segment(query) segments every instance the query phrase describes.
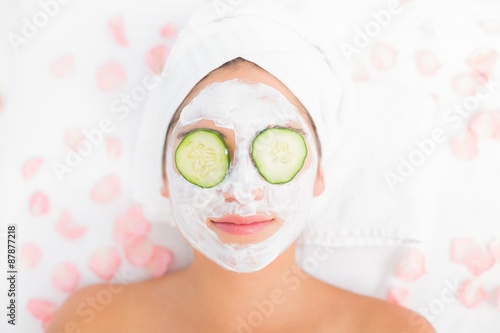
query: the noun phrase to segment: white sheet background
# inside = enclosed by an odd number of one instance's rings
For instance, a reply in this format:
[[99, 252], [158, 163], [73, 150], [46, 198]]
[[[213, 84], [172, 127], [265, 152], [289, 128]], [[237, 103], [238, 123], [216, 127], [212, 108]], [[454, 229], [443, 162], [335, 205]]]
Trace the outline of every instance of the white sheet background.
[[[500, 124], [485, 116], [500, 114], [500, 86], [458, 129], [446, 132], [448, 138], [396, 192], [389, 192], [382, 173], [396, 170], [399, 155], [408, 156], [416, 147], [413, 141], [426, 139], [434, 128], [443, 126], [443, 114], [455, 103], [462, 103], [478, 77], [500, 82], [498, 55], [500, 51], [500, 4], [496, 1], [407, 0], [401, 13], [348, 64], [356, 82], [342, 116], [345, 144], [339, 155], [335, 183], [339, 197], [329, 213], [339, 243], [331, 257], [315, 266], [310, 257], [315, 249], [312, 245], [302, 251], [299, 260], [311, 273], [323, 280], [350, 290], [397, 302], [424, 314], [440, 332], [500, 333]], [[77, 288], [106, 280], [132, 282], [177, 269], [190, 263], [190, 251], [177, 232], [167, 225], [154, 223], [154, 216], [141, 217], [141, 208], [131, 199], [130, 162], [143, 103], [132, 109], [128, 117], [120, 120], [112, 111], [112, 103], [141, 83], [148, 71], [157, 68], [163, 60], [161, 51], [172, 46], [178, 29], [200, 1], [99, 2], [74, 0], [61, 7], [57, 15], [13, 57], [9, 84], [0, 85], [0, 98], [6, 101], [0, 108], [0, 232], [5, 233], [7, 223], [17, 223], [19, 230], [18, 326], [14, 328], [2, 322], [2, 332], [42, 332], [57, 307]], [[352, 42], [356, 27], [362, 28], [371, 20], [370, 11], [387, 8], [387, 1], [318, 1], [280, 1], [323, 25], [332, 36], [332, 43]], [[116, 127], [75, 170], [59, 183], [50, 164], [60, 161], [83, 139], [81, 131], [95, 128], [107, 116]], [[0, 17], [6, 20], [6, 30], [20, 34], [24, 17], [30, 18], [41, 9], [38, 1], [11, 1]], [[2, 54], [12, 52], [3, 40]], [[8, 287], [2, 278], [2, 301]], [[473, 281], [460, 291], [458, 286]], [[457, 136], [464, 139], [453, 146]], [[481, 114], [485, 122], [474, 120]]]

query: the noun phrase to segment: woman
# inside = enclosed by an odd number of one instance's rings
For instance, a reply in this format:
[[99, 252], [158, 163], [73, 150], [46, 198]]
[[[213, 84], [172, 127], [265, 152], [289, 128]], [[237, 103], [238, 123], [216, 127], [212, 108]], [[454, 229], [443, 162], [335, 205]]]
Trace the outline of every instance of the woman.
[[[313, 198], [321, 195], [324, 189], [322, 161], [332, 150], [331, 122], [338, 106], [339, 92], [332, 69], [321, 49], [290, 27], [296, 23], [281, 12], [271, 19], [268, 15], [261, 16], [262, 10], [273, 12], [269, 5], [243, 4], [221, 17], [220, 8], [208, 8], [190, 22], [174, 48], [165, 68], [168, 89], [159, 91], [156, 97], [166, 101], [150, 113], [158, 128], [149, 130], [162, 134], [151, 135], [162, 155], [163, 186], [160, 193], [171, 200], [175, 224], [194, 250], [194, 261], [189, 267], [152, 280], [121, 286], [97, 285], [83, 288], [66, 301], [48, 329], [48, 333], [71, 332], [253, 332], [257, 333], [272, 332], [435, 332], [425, 319], [406, 309], [331, 286], [307, 274], [294, 262], [297, 239], [306, 226]], [[99, 293], [114, 287], [112, 300], [103, 300]], [[300, 70], [299, 64], [308, 64], [307, 70]]]

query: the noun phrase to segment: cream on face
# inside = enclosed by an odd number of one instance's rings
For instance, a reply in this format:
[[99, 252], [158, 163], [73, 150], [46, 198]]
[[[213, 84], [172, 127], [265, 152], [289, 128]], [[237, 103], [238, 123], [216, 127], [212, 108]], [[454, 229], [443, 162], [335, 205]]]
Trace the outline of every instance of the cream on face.
[[[279, 91], [264, 84], [248, 84], [235, 79], [229, 81], [214, 83], [203, 89], [182, 111], [178, 122], [172, 130], [172, 136], [167, 147], [167, 160], [166, 164], [170, 194], [175, 222], [183, 236], [193, 247], [224, 268], [236, 272], [252, 272], [260, 270], [272, 262], [297, 239], [306, 224], [312, 197], [317, 167], [317, 150], [312, 132], [300, 113]], [[229, 130], [234, 136], [235, 147], [228, 173], [222, 182], [211, 188], [201, 188], [187, 181], [175, 168], [173, 154], [179, 142], [176, 137], [185, 127], [192, 127], [203, 120], [212, 121], [217, 128]], [[288, 183], [276, 185], [271, 184], [262, 178], [252, 161], [251, 154], [252, 143], [257, 134], [270, 126], [291, 126], [302, 129], [309, 149], [307, 161], [297, 175]], [[233, 214], [243, 216], [265, 215], [275, 217], [283, 221], [281, 228], [267, 238], [255, 243], [245, 244], [234, 242], [224, 242], [219, 235], [207, 226], [207, 220]], [[236, 200], [227, 201], [224, 196], [228, 195]]]

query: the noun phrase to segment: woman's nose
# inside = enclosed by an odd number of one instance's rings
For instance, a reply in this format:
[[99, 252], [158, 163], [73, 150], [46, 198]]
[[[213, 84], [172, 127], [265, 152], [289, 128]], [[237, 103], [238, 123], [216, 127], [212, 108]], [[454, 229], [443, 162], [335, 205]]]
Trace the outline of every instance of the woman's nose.
[[244, 205], [254, 201], [262, 200], [264, 196], [264, 190], [256, 178], [256, 171], [252, 163], [247, 156], [240, 154], [238, 162], [234, 164], [224, 187], [223, 188], [224, 198], [226, 202], [238, 202]]
[[258, 188], [251, 190], [249, 195], [243, 195], [245, 196], [239, 195], [237, 195], [242, 193], [229, 190], [224, 192], [224, 198], [226, 202], [238, 202], [242, 204], [245, 204], [252, 201], [259, 201], [263, 199], [264, 195], [264, 190], [262, 188]]

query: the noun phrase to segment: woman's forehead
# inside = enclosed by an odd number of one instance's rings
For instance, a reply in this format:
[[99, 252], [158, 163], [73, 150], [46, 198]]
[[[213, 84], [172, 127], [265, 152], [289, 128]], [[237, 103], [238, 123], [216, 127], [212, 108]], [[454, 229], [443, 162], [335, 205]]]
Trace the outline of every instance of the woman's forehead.
[[[221, 128], [221, 124], [216, 121], [209, 119], [201, 119], [192, 123], [181, 126], [177, 128], [176, 135], [178, 138], [184, 136], [191, 131], [201, 128], [216, 129]], [[301, 133], [305, 132], [304, 131], [300, 123], [291, 121], [285, 123], [282, 127], [291, 129]], [[270, 124], [257, 129], [260, 131], [272, 127], [280, 127], [279, 124]], [[229, 130], [233, 130], [233, 127], [230, 128], [224, 127]]]
[[214, 83], [227, 81], [237, 79], [250, 84], [264, 84], [273, 88], [280, 92], [285, 98], [301, 112], [305, 115], [307, 115], [307, 111], [303, 105], [298, 99], [281, 81], [260, 67], [250, 62], [243, 60], [233, 65], [225, 67], [222, 67], [212, 72], [199, 82], [186, 97], [180, 107], [182, 109], [188, 104], [202, 91], [208, 86]]
[[[175, 114], [168, 131], [169, 137], [174, 129], [179, 129], [183, 131], [186, 129], [180, 129], [178, 122], [185, 111], [185, 107], [191, 103], [205, 88], [214, 83], [220, 83], [236, 79], [251, 84], [263, 84], [273, 88], [279, 92], [290, 104], [294, 106], [300, 116], [301, 120], [305, 120], [305, 124], [295, 124], [289, 121], [285, 126], [292, 126], [298, 129], [306, 131], [309, 130], [314, 136], [317, 145], [320, 145], [315, 128], [315, 125], [306, 109], [294, 94], [278, 79], [260, 67], [252, 63], [242, 59], [242, 61], [226, 66], [221, 67], [212, 72], [203, 79], [191, 90], [182, 103]], [[276, 124], [267, 123], [271, 126]]]
[[255, 84], [249, 84], [238, 79], [228, 80], [228, 81], [212, 83], [203, 89], [182, 111], [177, 125], [180, 127], [193, 124], [205, 119], [214, 121], [216, 126], [244, 130], [249, 127], [260, 129], [273, 125], [286, 126], [291, 123], [302, 128], [308, 127], [304, 118], [296, 107], [287, 100], [283, 94], [274, 88], [261, 83]]

